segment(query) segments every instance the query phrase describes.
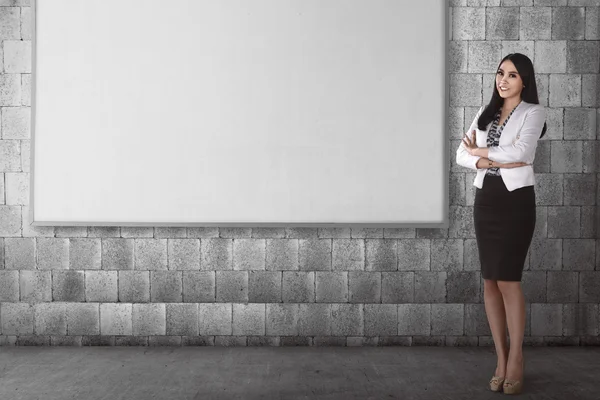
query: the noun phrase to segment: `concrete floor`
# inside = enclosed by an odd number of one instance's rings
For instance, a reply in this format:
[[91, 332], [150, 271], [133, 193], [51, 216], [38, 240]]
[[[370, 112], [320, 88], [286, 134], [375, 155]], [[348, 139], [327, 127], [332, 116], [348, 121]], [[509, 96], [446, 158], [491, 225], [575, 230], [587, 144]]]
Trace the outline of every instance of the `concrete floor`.
[[[152, 347], [0, 347], [0, 400], [57, 399], [128, 399], [200, 399], [204, 400], [223, 399], [404, 399], [498, 399], [505, 395], [487, 390], [487, 383], [495, 367], [495, 357], [492, 348], [445, 347]], [[600, 399], [600, 347], [526, 347], [524, 351], [526, 367], [525, 391], [519, 399]]]

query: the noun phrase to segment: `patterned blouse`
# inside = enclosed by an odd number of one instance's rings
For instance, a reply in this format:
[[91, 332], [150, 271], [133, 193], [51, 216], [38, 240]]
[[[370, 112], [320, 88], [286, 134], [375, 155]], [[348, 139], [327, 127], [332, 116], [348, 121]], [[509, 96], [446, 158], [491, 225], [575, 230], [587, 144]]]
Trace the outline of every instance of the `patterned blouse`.
[[[488, 134], [487, 141], [487, 146], [490, 147], [499, 146], [499, 140], [503, 129], [509, 120], [518, 105], [510, 112], [510, 113], [505, 120], [501, 126], [498, 126], [501, 114], [500, 109], [497, 113], [493, 121]], [[495, 167], [487, 169], [486, 175], [501, 176], [500, 168]]]

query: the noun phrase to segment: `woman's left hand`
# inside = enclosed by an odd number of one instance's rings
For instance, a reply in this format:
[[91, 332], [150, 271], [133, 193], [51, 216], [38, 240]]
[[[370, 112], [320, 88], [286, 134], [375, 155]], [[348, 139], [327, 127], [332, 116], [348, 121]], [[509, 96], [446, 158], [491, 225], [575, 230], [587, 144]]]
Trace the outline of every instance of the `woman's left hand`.
[[466, 150], [469, 154], [475, 156], [478, 149], [479, 149], [476, 144], [476, 132], [474, 129], [472, 132], [473, 140], [471, 141], [468, 136], [469, 135], [465, 134], [462, 140], [462, 143]]

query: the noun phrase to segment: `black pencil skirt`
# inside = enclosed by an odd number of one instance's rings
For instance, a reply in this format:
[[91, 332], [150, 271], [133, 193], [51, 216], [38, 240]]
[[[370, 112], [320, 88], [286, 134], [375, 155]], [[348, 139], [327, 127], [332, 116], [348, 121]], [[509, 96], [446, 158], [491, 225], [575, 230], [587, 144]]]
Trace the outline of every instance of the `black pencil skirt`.
[[524, 264], [533, 237], [536, 221], [536, 211], [534, 186], [528, 186], [517, 189], [511, 192], [506, 187], [501, 176], [486, 175], [481, 189], [476, 188], [474, 207], [474, 225], [483, 279], [506, 281], [521, 281]]

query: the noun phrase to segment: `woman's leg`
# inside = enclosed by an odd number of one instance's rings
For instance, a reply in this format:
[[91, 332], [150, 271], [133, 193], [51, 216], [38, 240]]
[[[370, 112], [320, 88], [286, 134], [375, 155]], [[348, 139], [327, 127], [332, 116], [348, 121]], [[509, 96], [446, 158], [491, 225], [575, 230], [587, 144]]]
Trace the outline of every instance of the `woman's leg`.
[[509, 354], [506, 336], [506, 330], [507, 326], [506, 321], [505, 305], [502, 294], [497, 284], [497, 281], [484, 279], [484, 300], [486, 313], [493, 338], [498, 359], [497, 362], [497, 367], [494, 375], [504, 377], [506, 373], [506, 367]]
[[525, 309], [525, 301], [520, 281], [498, 281], [498, 286], [501, 292], [506, 311], [510, 342], [509, 354], [507, 364], [507, 379], [516, 380], [521, 380], [523, 376], [522, 362], [523, 358], [522, 347], [526, 320]]

